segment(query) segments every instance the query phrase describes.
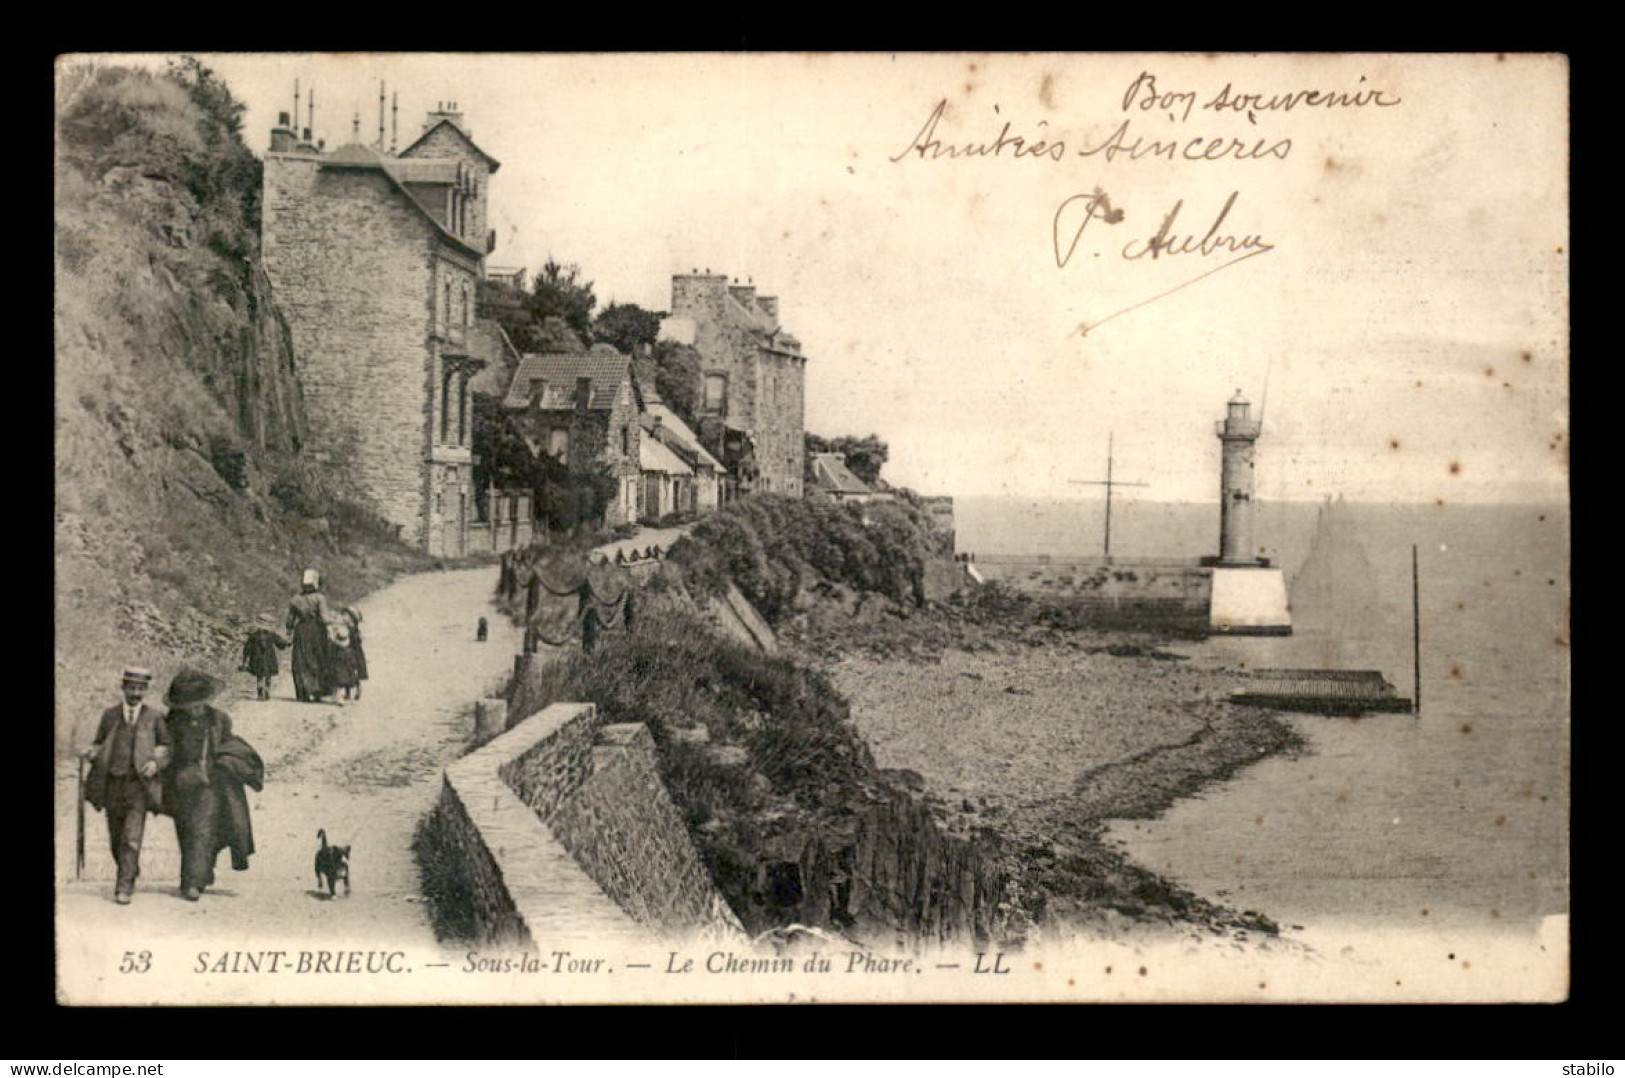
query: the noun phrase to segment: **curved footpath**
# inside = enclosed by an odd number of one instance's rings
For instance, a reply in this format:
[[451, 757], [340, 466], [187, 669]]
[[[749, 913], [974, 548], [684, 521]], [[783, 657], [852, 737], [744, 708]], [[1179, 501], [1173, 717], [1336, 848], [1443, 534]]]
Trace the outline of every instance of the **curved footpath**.
[[[166, 1000], [184, 996], [199, 953], [284, 946], [423, 951], [437, 947], [420, 892], [412, 844], [415, 829], [439, 793], [441, 768], [460, 754], [472, 732], [472, 703], [503, 683], [519, 645], [517, 629], [489, 606], [498, 570], [486, 567], [408, 576], [359, 602], [370, 674], [360, 701], [338, 705], [296, 703], [285, 661], [269, 702], [254, 701], [251, 678], [239, 674], [216, 702], [267, 761], [266, 788], [250, 795], [257, 851], [247, 872], [234, 873], [224, 852], [218, 865], [219, 886], [191, 904], [177, 896], [178, 858], [173, 823], [168, 817], [149, 817], [137, 892], [127, 908], [112, 903], [113, 868], [103, 816], [87, 809], [86, 872], [81, 881], [73, 875], [75, 779], [71, 763], [60, 766], [57, 785], [57, 942], [62, 990], [66, 998], [101, 997], [103, 987], [123, 999], [116, 965], [125, 951], [152, 951], [156, 969], [147, 984]], [[331, 902], [318, 890], [312, 868], [319, 828], [337, 845], [352, 845], [353, 896]], [[210, 985], [208, 1002], [230, 1002], [230, 983]], [[476, 621], [483, 614], [490, 625], [488, 642], [475, 642]], [[134, 991], [137, 978], [121, 978]]]

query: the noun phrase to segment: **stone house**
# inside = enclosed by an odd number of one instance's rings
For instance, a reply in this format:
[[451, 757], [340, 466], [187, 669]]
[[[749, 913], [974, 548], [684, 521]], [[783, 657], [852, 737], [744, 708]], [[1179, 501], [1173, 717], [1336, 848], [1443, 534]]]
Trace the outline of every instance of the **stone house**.
[[640, 509], [640, 518], [647, 523], [657, 523], [661, 518], [678, 511], [683, 501], [691, 498], [694, 482], [694, 471], [689, 465], [655, 436], [651, 426], [644, 423], [640, 449], [643, 500]]
[[872, 502], [893, 500], [894, 495], [887, 491], [876, 491], [853, 474], [846, 465], [844, 452], [819, 452], [813, 454], [811, 488], [808, 492], [809, 497], [841, 503], [853, 502], [861, 504]]
[[643, 397], [630, 359], [608, 344], [599, 343], [586, 352], [524, 354], [503, 400], [503, 408], [511, 415], [533, 453], [546, 453], [564, 465], [572, 476], [587, 476], [603, 468], [617, 483], [615, 495], [605, 511], [604, 524], [611, 526], [637, 522], [641, 500], [642, 472], [641, 457]]
[[298, 137], [283, 114], [264, 159], [261, 250], [276, 300], [290, 328], [316, 453], [351, 497], [396, 526], [403, 539], [434, 554], [454, 557], [469, 551], [469, 527], [474, 520], [469, 384], [483, 363], [469, 347], [476, 288], [495, 238], [486, 228], [489, 180], [500, 165], [474, 143], [460, 113], [444, 109], [429, 114], [419, 138], [398, 152], [352, 143], [331, 151]]
[[645, 410], [640, 420], [643, 431], [644, 518], [659, 518], [675, 512], [697, 514], [713, 511], [719, 506], [721, 486], [726, 470], [701, 443], [697, 435], [651, 389], [645, 391]]
[[673, 275], [671, 312], [662, 325], [662, 337], [694, 346], [701, 358], [699, 436], [705, 448], [725, 466], [724, 497], [765, 491], [801, 497], [805, 457], [805, 358], [798, 340], [780, 325], [778, 298], [758, 295], [753, 284], [729, 283], [728, 276], [697, 272]]

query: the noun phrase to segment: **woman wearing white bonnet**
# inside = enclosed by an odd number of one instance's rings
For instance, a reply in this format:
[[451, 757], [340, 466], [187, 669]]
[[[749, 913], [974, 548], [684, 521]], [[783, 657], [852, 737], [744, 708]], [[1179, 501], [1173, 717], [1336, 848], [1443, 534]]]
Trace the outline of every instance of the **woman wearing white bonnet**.
[[287, 633], [292, 642], [291, 665], [297, 700], [308, 702], [321, 701], [338, 687], [329, 683], [328, 638], [327, 624], [333, 617], [326, 598], [319, 589], [321, 577], [315, 568], [303, 572], [301, 593], [290, 600], [286, 626]]

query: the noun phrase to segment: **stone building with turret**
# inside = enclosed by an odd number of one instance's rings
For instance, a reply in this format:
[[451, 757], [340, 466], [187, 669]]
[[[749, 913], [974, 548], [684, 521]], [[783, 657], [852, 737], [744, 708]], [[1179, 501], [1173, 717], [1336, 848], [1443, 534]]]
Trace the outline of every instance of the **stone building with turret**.
[[396, 526], [403, 539], [438, 556], [466, 554], [476, 511], [472, 470], [470, 381], [485, 362], [474, 339], [476, 289], [495, 239], [487, 226], [489, 181], [500, 164], [477, 145], [455, 104], [430, 112], [418, 137], [404, 148], [384, 147], [381, 98], [379, 140], [373, 146], [352, 142], [330, 151], [295, 131], [283, 112], [264, 159], [261, 250], [275, 298], [291, 330], [315, 451], [350, 499], [365, 505]]
[[672, 309], [662, 325], [662, 337], [693, 346], [702, 358], [698, 434], [705, 448], [726, 468], [725, 492], [732, 497], [761, 491], [802, 496], [805, 454], [805, 358], [799, 341], [781, 326], [777, 297], [757, 295], [756, 286], [700, 271], [672, 276]]

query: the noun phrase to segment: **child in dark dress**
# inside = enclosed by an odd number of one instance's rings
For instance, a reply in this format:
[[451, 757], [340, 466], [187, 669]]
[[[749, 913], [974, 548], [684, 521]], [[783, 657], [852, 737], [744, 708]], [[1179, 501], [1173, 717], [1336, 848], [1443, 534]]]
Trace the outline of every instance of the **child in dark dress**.
[[267, 616], [261, 616], [250, 630], [245, 641], [239, 669], [253, 675], [256, 679], [256, 699], [269, 700], [272, 681], [279, 675], [278, 648], [286, 648], [290, 643], [275, 631], [275, 621]]

